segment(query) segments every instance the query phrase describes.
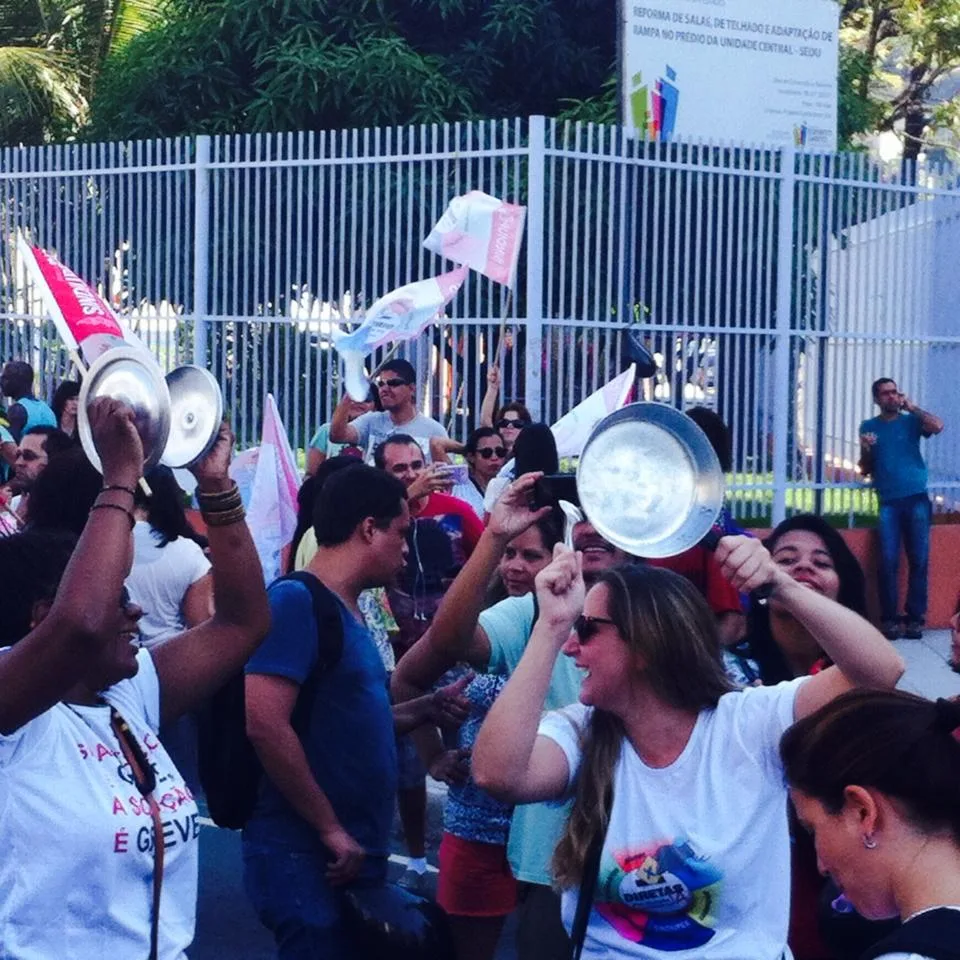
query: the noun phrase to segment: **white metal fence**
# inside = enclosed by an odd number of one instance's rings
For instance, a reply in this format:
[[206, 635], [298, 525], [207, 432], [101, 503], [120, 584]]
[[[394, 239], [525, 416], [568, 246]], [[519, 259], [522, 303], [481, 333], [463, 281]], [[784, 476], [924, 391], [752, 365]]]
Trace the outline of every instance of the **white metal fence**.
[[[0, 358], [32, 358], [49, 390], [67, 363], [13, 252], [12, 235], [21, 227], [108, 295], [166, 367], [195, 360], [218, 375], [241, 442], [256, 443], [264, 395], [274, 393], [295, 446], [304, 446], [337, 400], [339, 379], [330, 326], [395, 286], [445, 269], [420, 243], [453, 196], [475, 188], [528, 205], [527, 238], [514, 297], [475, 274], [452, 306], [448, 321], [402, 350], [420, 370], [423, 408], [464, 434], [478, 412], [502, 311], [507, 309], [512, 347], [505, 355], [503, 398], [524, 400], [539, 418], [551, 422], [622, 368], [622, 330], [639, 321], [662, 365], [646, 395], [684, 408], [702, 404], [717, 410], [733, 428], [736, 511], [748, 521], [810, 508], [853, 516], [871, 507], [854, 474], [858, 422], [871, 414], [869, 383], [878, 375], [894, 376], [909, 394], [953, 425], [960, 416], [952, 385], [960, 334], [952, 317], [959, 282], [960, 198], [952, 171], [923, 169], [890, 177], [863, 155], [823, 156], [729, 145], [639, 143], [615, 128], [532, 119], [399, 128], [8, 149], [0, 151]], [[951, 430], [928, 443], [933, 493], [951, 507], [960, 482], [960, 448]]]

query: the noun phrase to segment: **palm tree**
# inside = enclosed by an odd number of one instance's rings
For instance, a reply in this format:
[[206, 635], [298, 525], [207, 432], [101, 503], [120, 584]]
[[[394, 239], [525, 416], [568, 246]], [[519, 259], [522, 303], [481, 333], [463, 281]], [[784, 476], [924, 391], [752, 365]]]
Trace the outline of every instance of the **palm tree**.
[[161, 19], [162, 0], [0, 0], [0, 144], [37, 144], [71, 137], [83, 126], [100, 67], [106, 57], [120, 50], [131, 38]]

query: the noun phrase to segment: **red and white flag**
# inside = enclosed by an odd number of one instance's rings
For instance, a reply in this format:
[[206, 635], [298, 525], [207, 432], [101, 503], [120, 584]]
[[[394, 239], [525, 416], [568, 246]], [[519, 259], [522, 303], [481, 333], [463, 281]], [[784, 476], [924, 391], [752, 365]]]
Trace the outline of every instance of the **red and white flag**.
[[30, 245], [21, 233], [17, 235], [18, 251], [39, 291], [44, 304], [68, 350], [80, 353], [88, 365], [109, 348], [123, 345], [127, 340], [126, 332], [113, 312], [100, 296], [69, 268], [58, 262], [56, 258], [39, 247]]
[[457, 263], [467, 266], [510, 288], [514, 283], [525, 221], [526, 207], [505, 202], [480, 191], [472, 191], [453, 199], [444, 213], [424, 242], [426, 248]]
[[268, 393], [264, 414], [261, 441], [256, 458], [247, 507], [247, 521], [263, 570], [266, 582], [270, 583], [283, 573], [283, 561], [286, 551], [291, 545], [297, 522], [297, 495], [300, 479], [295, 459], [273, 395]]
[[557, 444], [557, 450], [559, 458], [578, 456], [581, 452], [595, 426], [606, 416], [625, 405], [634, 384], [636, 365], [632, 364], [625, 372], [610, 381], [586, 398], [555, 423], [551, 428]]

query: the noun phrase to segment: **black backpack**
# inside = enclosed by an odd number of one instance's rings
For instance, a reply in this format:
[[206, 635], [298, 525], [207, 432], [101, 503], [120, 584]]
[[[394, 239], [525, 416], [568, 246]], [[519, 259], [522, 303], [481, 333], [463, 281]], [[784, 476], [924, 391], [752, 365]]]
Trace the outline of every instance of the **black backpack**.
[[873, 960], [890, 953], [916, 954], [936, 960], [960, 960], [960, 910], [943, 907], [925, 912], [907, 921], [894, 932], [874, 945], [862, 955], [861, 960]]
[[[220, 828], [241, 829], [252, 815], [257, 799], [262, 772], [260, 762], [245, 732], [244, 672], [240, 671], [204, 704], [197, 716], [199, 777], [211, 818]], [[282, 582], [292, 580], [303, 584], [311, 593], [319, 653], [316, 666], [302, 687], [291, 720], [293, 728], [302, 736], [306, 733], [315, 685], [320, 676], [335, 667], [341, 658], [343, 647], [343, 629], [338, 602], [330, 590], [316, 577], [302, 570], [276, 579], [269, 589]]]

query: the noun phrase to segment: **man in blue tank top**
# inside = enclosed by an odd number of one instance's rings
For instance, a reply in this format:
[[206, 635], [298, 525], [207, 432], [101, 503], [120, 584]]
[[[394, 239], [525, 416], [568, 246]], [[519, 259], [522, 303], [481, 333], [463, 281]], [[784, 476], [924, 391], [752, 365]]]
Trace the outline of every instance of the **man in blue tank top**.
[[7, 411], [9, 430], [17, 444], [22, 436], [35, 427], [57, 427], [56, 418], [51, 408], [43, 401], [35, 398], [33, 394], [34, 370], [28, 363], [21, 361], [11, 361], [5, 364], [0, 375], [0, 392], [13, 401]]
[[[927, 468], [920, 451], [920, 439], [938, 434], [943, 430], [943, 420], [921, 409], [900, 392], [895, 380], [880, 377], [872, 386], [873, 397], [881, 412], [860, 425], [861, 458], [860, 465], [863, 476], [871, 476], [880, 504], [878, 526], [880, 548], [879, 591], [883, 631], [889, 639], [921, 637], [927, 606], [927, 569], [930, 541], [931, 506], [927, 491]], [[898, 616], [898, 566], [901, 540], [906, 550], [909, 572], [905, 614]]]

